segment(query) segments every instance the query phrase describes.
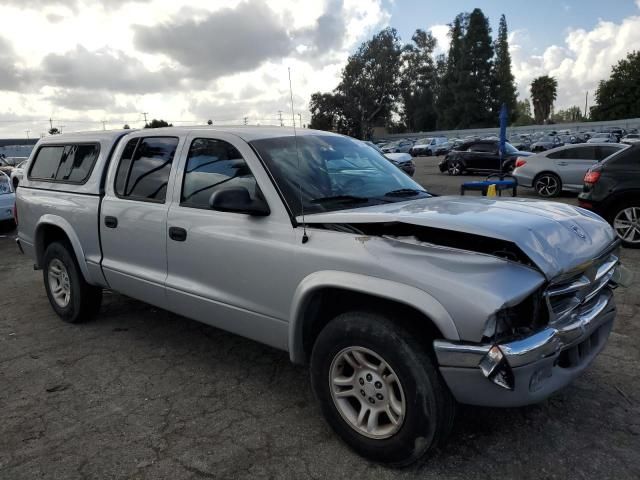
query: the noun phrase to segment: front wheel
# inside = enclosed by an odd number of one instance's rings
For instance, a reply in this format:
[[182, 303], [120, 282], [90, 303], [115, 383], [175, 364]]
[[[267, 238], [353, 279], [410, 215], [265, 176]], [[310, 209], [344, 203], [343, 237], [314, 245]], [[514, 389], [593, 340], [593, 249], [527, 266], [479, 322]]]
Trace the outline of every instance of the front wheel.
[[54, 242], [47, 247], [43, 259], [43, 274], [46, 292], [53, 310], [65, 321], [71, 323], [78, 323], [88, 320], [97, 313], [100, 307], [102, 296], [102, 289], [91, 285], [86, 282], [78, 265], [70, 245], [65, 242]]
[[449, 174], [453, 176], [457, 176], [462, 174], [464, 170], [464, 166], [460, 160], [450, 160], [448, 163], [447, 170]]
[[562, 183], [560, 178], [556, 175], [552, 173], [543, 173], [536, 178], [533, 184], [534, 189], [541, 197], [550, 198], [555, 197], [559, 195], [562, 189]]
[[611, 217], [611, 221], [614, 231], [625, 247], [634, 248], [640, 248], [640, 202], [621, 204], [616, 207], [612, 213]]
[[370, 460], [397, 466], [408, 465], [423, 456], [445, 438], [452, 426], [455, 403], [426, 350], [427, 346], [420, 345], [407, 331], [382, 315], [365, 312], [349, 312], [336, 317], [322, 330], [315, 343], [311, 359], [311, 375], [312, 385], [326, 420], [339, 436], [358, 453]]

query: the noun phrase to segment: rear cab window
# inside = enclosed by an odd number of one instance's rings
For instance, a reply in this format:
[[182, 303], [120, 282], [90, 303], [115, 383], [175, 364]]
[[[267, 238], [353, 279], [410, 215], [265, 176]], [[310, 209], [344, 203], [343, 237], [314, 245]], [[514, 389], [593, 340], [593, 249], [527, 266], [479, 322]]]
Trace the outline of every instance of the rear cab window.
[[39, 148], [32, 162], [28, 177], [30, 179], [42, 181], [76, 184], [82, 184], [87, 181], [99, 156], [100, 148], [99, 143], [70, 143], [62, 145], [45, 145]]
[[167, 187], [173, 161], [179, 141], [178, 137], [166, 137], [140, 137], [129, 140], [123, 150], [116, 173], [115, 184], [115, 194], [120, 198], [141, 201], [160, 203], [164, 203], [166, 199]]

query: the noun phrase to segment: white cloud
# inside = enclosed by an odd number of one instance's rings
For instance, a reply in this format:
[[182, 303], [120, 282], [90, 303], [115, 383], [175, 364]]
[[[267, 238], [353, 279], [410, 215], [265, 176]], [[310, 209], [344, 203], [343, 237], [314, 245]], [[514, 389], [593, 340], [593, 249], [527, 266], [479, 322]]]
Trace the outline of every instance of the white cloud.
[[[0, 75], [0, 120], [13, 120], [17, 123], [0, 122], [0, 136], [23, 133], [26, 128], [39, 132], [48, 129], [48, 121], [33, 125], [34, 119], [64, 118], [68, 128], [102, 128], [101, 120], [106, 119], [113, 128], [125, 123], [141, 125], [140, 111], [146, 111], [158, 118], [202, 122], [209, 118], [238, 122], [246, 115], [264, 124], [277, 119], [277, 110], [289, 110], [287, 66], [292, 68], [295, 111], [303, 114], [303, 122], [309, 122], [307, 103], [312, 92], [330, 90], [336, 86], [346, 59], [356, 46], [388, 23], [390, 16], [380, 0], [325, 0], [310, 2], [306, 0], [158, 0], [71, 0], [8, 0], [0, 4], [3, 28], [0, 32], [0, 55], [3, 65]], [[195, 26], [236, 9], [248, 15], [246, 23], [235, 22], [240, 30], [250, 19], [252, 44], [241, 62], [225, 59], [225, 48], [233, 55], [242, 55], [230, 40], [232, 32], [221, 36], [220, 28], [198, 35], [201, 44], [184, 42], [182, 47], [166, 44], [163, 38], [151, 35], [155, 27], [173, 34], [175, 27]], [[136, 43], [136, 32], [147, 32], [143, 46]], [[263, 35], [265, 20], [269, 20], [271, 38]], [[272, 35], [280, 38], [279, 48], [273, 49]], [[179, 28], [173, 39], [186, 37]], [[199, 66], [197, 55], [208, 57]], [[261, 28], [253, 28], [255, 21], [263, 22]], [[212, 59], [222, 63], [213, 66]], [[140, 76], [139, 88], [134, 84]]]
[[437, 41], [437, 45], [435, 51], [436, 54], [444, 54], [448, 53], [450, 41], [449, 32], [450, 27], [445, 24], [438, 24], [430, 26], [429, 29]]
[[[572, 29], [567, 32], [563, 45], [554, 45], [547, 47], [541, 55], [529, 55], [519, 43], [521, 39], [519, 35], [525, 35], [527, 32], [516, 32], [510, 39], [510, 48], [513, 60], [513, 69], [521, 99], [530, 97], [529, 88], [532, 79], [540, 75], [549, 75], [558, 79], [558, 97], [555, 105], [557, 109], [575, 105], [584, 108], [585, 92], [589, 91], [590, 104], [599, 81], [608, 78], [611, 72], [611, 67], [626, 56], [631, 51], [640, 49], [640, 16], [631, 16], [618, 23], [600, 20], [592, 30]], [[640, 0], [635, 1], [640, 7]]]

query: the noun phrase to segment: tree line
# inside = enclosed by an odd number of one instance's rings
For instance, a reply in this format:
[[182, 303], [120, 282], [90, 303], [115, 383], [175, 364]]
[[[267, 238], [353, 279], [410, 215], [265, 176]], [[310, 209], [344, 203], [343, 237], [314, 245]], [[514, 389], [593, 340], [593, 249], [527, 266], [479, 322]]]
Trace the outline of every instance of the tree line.
[[[498, 125], [501, 105], [506, 104], [510, 125], [521, 125], [583, 121], [583, 113], [577, 105], [554, 113], [553, 104], [557, 96], [557, 80], [547, 74], [534, 79], [530, 87], [531, 104], [527, 98], [518, 102], [516, 86], [509, 49], [507, 20], [504, 15], [500, 17], [497, 36], [493, 40], [489, 19], [477, 8], [470, 13], [459, 13], [449, 26], [450, 45], [447, 54], [435, 55], [437, 41], [431, 33], [417, 28], [409, 44], [403, 44], [395, 28], [386, 28], [361, 44], [355, 53], [349, 57], [338, 85], [332, 92], [317, 92], [312, 94], [309, 105], [311, 115], [310, 128], [335, 131], [359, 138], [369, 138], [374, 127], [383, 126], [392, 132], [408, 132], [493, 127]], [[623, 108], [624, 97], [619, 94], [617, 106], [603, 109], [602, 104], [610, 100], [609, 90], [626, 86], [625, 93], [639, 83], [626, 72], [633, 70], [633, 65], [622, 64], [617, 67], [617, 80], [614, 86], [602, 81], [596, 95], [597, 104], [591, 110], [592, 119], [602, 120], [605, 112], [631, 111], [635, 107]], [[640, 62], [637, 53], [634, 62]]]

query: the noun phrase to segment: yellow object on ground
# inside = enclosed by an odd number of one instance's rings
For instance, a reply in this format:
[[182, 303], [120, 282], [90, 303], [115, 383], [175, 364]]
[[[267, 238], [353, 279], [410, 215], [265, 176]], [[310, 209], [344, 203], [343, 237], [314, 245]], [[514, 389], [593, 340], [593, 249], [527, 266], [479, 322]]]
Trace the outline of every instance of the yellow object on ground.
[[487, 191], [487, 197], [494, 197], [497, 195], [496, 186], [495, 184], [492, 184], [488, 186]]

